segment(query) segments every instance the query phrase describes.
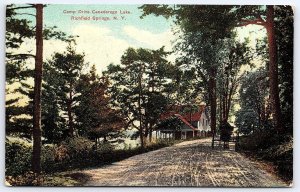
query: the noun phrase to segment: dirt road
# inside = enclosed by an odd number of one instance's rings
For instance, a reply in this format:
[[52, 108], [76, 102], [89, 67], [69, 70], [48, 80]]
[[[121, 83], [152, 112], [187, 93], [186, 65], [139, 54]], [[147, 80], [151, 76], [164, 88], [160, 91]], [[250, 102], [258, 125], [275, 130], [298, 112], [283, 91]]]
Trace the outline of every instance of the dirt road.
[[184, 186], [223, 187], [285, 187], [287, 185], [274, 176], [261, 169], [256, 162], [252, 162], [247, 158], [233, 150], [223, 150], [220, 146], [213, 149], [210, 146], [211, 139], [200, 139], [202, 140], [187, 141], [173, 146], [135, 156], [119, 162], [101, 168], [85, 170], [82, 173], [89, 175], [91, 179], [84, 185], [89, 186]]

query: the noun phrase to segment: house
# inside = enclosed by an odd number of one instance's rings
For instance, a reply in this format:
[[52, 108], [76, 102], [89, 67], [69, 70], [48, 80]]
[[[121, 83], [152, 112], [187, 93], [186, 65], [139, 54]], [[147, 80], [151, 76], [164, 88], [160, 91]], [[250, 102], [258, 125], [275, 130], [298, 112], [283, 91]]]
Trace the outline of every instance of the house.
[[[206, 136], [210, 135], [211, 131], [210, 124], [210, 120], [208, 115], [208, 111], [204, 103], [197, 105], [177, 105], [169, 107], [165, 113], [161, 114], [160, 119], [161, 122], [165, 121], [169, 119], [173, 119], [177, 122], [175, 124], [169, 123], [168, 127], [163, 125], [158, 128], [157, 133], [157, 137], [166, 138], [184, 139], [191, 138], [198, 136]], [[179, 127], [176, 125], [180, 125]]]

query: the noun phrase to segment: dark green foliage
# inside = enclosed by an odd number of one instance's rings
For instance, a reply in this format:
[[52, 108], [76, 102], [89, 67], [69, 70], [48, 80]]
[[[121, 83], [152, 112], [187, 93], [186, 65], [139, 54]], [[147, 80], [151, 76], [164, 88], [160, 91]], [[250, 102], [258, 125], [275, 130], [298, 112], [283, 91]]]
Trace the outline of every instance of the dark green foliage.
[[[31, 26], [31, 21], [24, 19], [19, 19], [17, 16], [18, 14], [14, 8], [16, 8], [16, 6], [12, 4], [11, 5], [7, 5], [6, 12], [6, 47], [9, 48], [19, 48], [22, 43], [23, 43], [25, 38], [31, 38], [35, 35], [33, 30]], [[33, 5], [32, 8], [34, 8]]]
[[21, 87], [18, 88], [10, 92], [7, 91], [7, 94], [21, 94], [29, 99], [28, 104], [21, 107], [18, 103], [20, 99], [18, 96], [18, 98], [6, 100], [6, 133], [9, 135], [24, 137], [31, 139], [32, 126], [33, 104], [32, 97], [33, 99], [33, 93], [32, 86], [28, 85], [28, 83], [22, 82], [20, 82]]
[[[31, 40], [35, 38], [36, 32], [35, 22], [22, 16], [25, 15], [35, 16], [35, 6], [30, 4], [22, 6], [23, 5], [15, 5], [11, 4], [6, 6], [6, 32], [5, 36], [6, 40], [6, 77], [7, 87], [6, 94], [8, 95], [6, 103], [6, 128], [7, 134], [17, 136], [25, 137], [31, 139], [32, 131], [33, 101], [33, 87], [28, 84], [28, 80], [34, 76], [34, 70], [27, 64], [36, 57], [30, 52], [19, 53], [18, 49], [23, 45], [26, 40]], [[44, 32], [43, 38], [46, 40], [52, 39], [69, 40], [64, 33], [56, 31], [56, 27], [45, 27], [43, 32]], [[20, 106], [21, 97], [28, 99], [28, 106], [27, 104]], [[20, 98], [13, 99], [13, 94], [20, 95]], [[27, 13], [23, 13], [25, 10], [31, 10]], [[44, 124], [52, 123], [48, 121]], [[18, 87], [15, 89], [12, 87]], [[29, 13], [32, 11], [33, 14]]]
[[[161, 140], [156, 143], [149, 144], [144, 148], [139, 147], [128, 149], [121, 149], [115, 150], [111, 144], [107, 143], [102, 144], [96, 150], [93, 146], [95, 145], [89, 140], [82, 137], [74, 137], [76, 138], [71, 138], [57, 145], [44, 145], [42, 149], [42, 168], [44, 173], [60, 172], [77, 168], [85, 168], [95, 166], [99, 166], [122, 160], [132, 156], [165, 147], [172, 145], [176, 142], [171, 140], [169, 141]], [[26, 175], [30, 174], [30, 169], [32, 150], [30, 144], [23, 141], [12, 141], [6, 140], [6, 176], [22, 176], [27, 177]]]
[[221, 39], [227, 36], [227, 32], [228, 32], [233, 28], [236, 23], [236, 15], [231, 10], [236, 6], [221, 5], [223, 6], [215, 5], [155, 5], [144, 5], [139, 8], [143, 10], [143, 17], [150, 14], [153, 14], [157, 16], [163, 16], [167, 18], [173, 17], [176, 24], [180, 26], [186, 32], [192, 32], [201, 31], [209, 37], [215, 37], [217, 41], [217, 39]]
[[[164, 87], [166, 84], [168, 77], [166, 73], [166, 68], [170, 67], [165, 58], [168, 54], [168, 53], [164, 51], [164, 47], [158, 50], [138, 49], [128, 48], [123, 55], [121, 59], [121, 65], [115, 65], [111, 64], [108, 69], [104, 74], [112, 84], [108, 89], [109, 93], [111, 96], [111, 102], [114, 107], [121, 110], [122, 115], [126, 118], [127, 124], [126, 128], [135, 128], [138, 130], [142, 144], [144, 145], [143, 138], [151, 134], [153, 127], [157, 122], [159, 116], [164, 110], [168, 102], [167, 96], [164, 92]], [[139, 122], [139, 125], [134, 124], [134, 122]]]
[[45, 63], [44, 76], [43, 92], [42, 103], [43, 107], [42, 116], [44, 135], [48, 142], [58, 142], [64, 139], [68, 136], [73, 136], [74, 133], [75, 119], [74, 115], [75, 111], [75, 104], [78, 102], [77, 99], [80, 94], [78, 92], [76, 88], [78, 84], [83, 68], [85, 65], [84, 58], [84, 54], [77, 54], [73, 43], [72, 45], [72, 41], [67, 48], [67, 51], [63, 53], [54, 53], [53, 58]]
[[278, 50], [279, 80], [281, 105], [282, 111], [282, 118], [285, 131], [292, 135], [293, 131], [293, 73], [293, 52], [294, 42], [293, 44], [294, 36], [294, 18], [293, 11], [291, 6], [276, 6], [275, 15], [276, 13], [276, 21], [275, 19], [276, 30], [277, 44]]
[[[28, 58], [29, 59], [36, 57], [30, 52], [18, 53], [14, 52], [23, 44], [26, 39], [31, 39], [35, 38], [35, 28], [34, 24], [31, 20], [22, 18], [19, 13], [25, 9], [18, 9], [23, 6], [20, 6], [12, 4], [11, 5], [7, 5], [6, 10], [6, 32], [5, 36], [6, 42], [6, 81], [10, 83], [18, 81], [25, 80], [29, 77], [33, 77], [33, 70], [27, 67]], [[56, 26], [52, 27], [45, 27], [43, 31], [43, 36], [44, 40], [57, 39], [65, 41], [70, 41], [73, 37], [67, 37], [65, 33], [58, 31]], [[34, 10], [34, 6], [29, 5], [25, 8]]]
[[32, 146], [28, 143], [23, 141], [12, 141], [8, 139], [6, 139], [5, 146], [6, 151], [5, 152], [5, 173], [6, 175], [15, 176], [23, 174], [29, 171], [31, 167]]
[[285, 136], [274, 134], [274, 129], [272, 130], [261, 130], [254, 133], [248, 136], [244, 136], [240, 137], [240, 149], [247, 154], [256, 158], [265, 160], [271, 162], [275, 165], [277, 171], [281, 177], [283, 179], [289, 182], [293, 180], [293, 139], [289, 136]]
[[271, 124], [270, 115], [270, 109], [268, 97], [268, 89], [267, 74], [265, 70], [262, 68], [254, 72], [249, 73], [245, 76], [243, 78], [239, 93], [240, 97], [240, 105], [241, 109], [236, 112], [237, 119], [236, 120], [236, 124], [238, 127], [240, 132], [244, 134], [249, 134], [257, 130], [264, 129], [270, 129]]

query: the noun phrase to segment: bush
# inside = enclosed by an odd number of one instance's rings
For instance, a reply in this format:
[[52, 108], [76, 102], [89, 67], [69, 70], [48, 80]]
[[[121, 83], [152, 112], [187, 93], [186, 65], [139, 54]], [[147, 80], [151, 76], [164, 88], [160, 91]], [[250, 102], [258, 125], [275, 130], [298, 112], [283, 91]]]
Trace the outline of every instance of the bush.
[[90, 157], [92, 157], [93, 149], [93, 142], [83, 137], [76, 137], [72, 138], [69, 138], [65, 141], [58, 145], [49, 145], [43, 146], [42, 154], [42, 158], [43, 162], [42, 163], [43, 171], [48, 172], [53, 172], [66, 170], [74, 168], [79, 168], [86, 165], [90, 161], [91, 161]]
[[273, 131], [261, 131], [248, 136], [242, 136], [240, 139], [240, 149], [257, 158], [261, 159], [266, 160], [273, 163], [276, 167], [278, 174], [285, 180], [290, 182], [293, 178], [293, 141], [292, 136], [287, 136], [283, 137], [282, 135], [271, 134]]
[[271, 147], [267, 150], [266, 151], [263, 157], [265, 159], [274, 162], [274, 163], [277, 167], [278, 172], [282, 177], [285, 180], [289, 181], [293, 179], [293, 140], [291, 136], [287, 141], [282, 143], [282, 144]]
[[[83, 137], [73, 137], [75, 138], [70, 138], [60, 144], [48, 144], [42, 146], [41, 162], [42, 166], [42, 172], [47, 173], [60, 172], [70, 170], [77, 168], [83, 168], [95, 166], [99, 166], [122, 160], [129, 157], [146, 152], [169, 146], [174, 144], [176, 140], [158, 140], [154, 143], [149, 143], [143, 148], [139, 147], [127, 149], [123, 149], [115, 150], [113, 145], [109, 143], [101, 143], [96, 149], [93, 142]], [[31, 167], [32, 147], [29, 143], [25, 144], [20, 142], [6, 140], [6, 176], [13, 176], [13, 178], [8, 179], [19, 185], [24, 185], [22, 184], [32, 185], [28, 183], [36, 183], [32, 178], [32, 174], [30, 171]]]
[[114, 150], [115, 148], [111, 143], [107, 142], [103, 143], [99, 143], [101, 144], [97, 146], [97, 153], [99, 153], [110, 152]]
[[266, 130], [268, 131], [258, 131], [250, 135], [246, 136], [241, 136], [240, 139], [239, 147], [243, 150], [250, 151], [254, 151], [259, 152], [272, 146], [276, 145], [280, 142], [280, 138], [276, 135], [272, 134], [272, 131]]
[[24, 174], [29, 171], [30, 171], [31, 167], [32, 148], [31, 144], [25, 141], [21, 140], [14, 140], [6, 139], [5, 144], [6, 149], [5, 156], [6, 175], [14, 176]]
[[44, 172], [48, 172], [55, 171], [57, 166], [56, 163], [59, 162], [57, 159], [60, 158], [61, 163], [64, 159], [59, 151], [60, 148], [53, 144], [47, 144], [49, 145], [44, 145], [42, 146], [41, 163], [42, 169]]

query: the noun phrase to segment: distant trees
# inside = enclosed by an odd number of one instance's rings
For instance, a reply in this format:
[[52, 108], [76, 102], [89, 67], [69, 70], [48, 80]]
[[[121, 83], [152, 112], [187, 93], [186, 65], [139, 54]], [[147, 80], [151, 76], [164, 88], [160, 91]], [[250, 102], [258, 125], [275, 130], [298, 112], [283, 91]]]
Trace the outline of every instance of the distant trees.
[[219, 58], [220, 63], [218, 67], [217, 78], [217, 94], [219, 97], [219, 114], [220, 122], [223, 121], [227, 122], [229, 117], [230, 112], [232, 107], [235, 103], [233, 99], [240, 85], [242, 77], [243, 77], [245, 72], [241, 72], [242, 67], [249, 66], [253, 55], [252, 54], [250, 49], [248, 45], [248, 40], [242, 43], [238, 42], [234, 39], [235, 35], [233, 34], [231, 39], [227, 38], [223, 40], [223, 49], [220, 51]]
[[122, 111], [122, 113], [126, 118], [128, 127], [133, 127], [137, 129], [139, 133], [139, 137], [141, 141], [141, 146], [144, 147], [145, 141], [145, 137], [149, 136], [151, 138], [153, 127], [156, 123], [161, 113], [167, 105], [167, 97], [162, 92], [167, 80], [167, 76], [164, 76], [168, 63], [165, 58], [167, 54], [162, 47], [158, 50], [138, 49], [128, 48], [123, 55], [121, 59], [121, 65], [115, 65], [111, 64], [105, 74], [112, 83], [112, 87], [109, 87], [109, 92], [112, 97], [112, 102], [114, 106]]
[[239, 95], [240, 95], [240, 105], [241, 109], [236, 113], [237, 118], [236, 119], [236, 124], [239, 128], [240, 131], [244, 134], [249, 134], [259, 130], [270, 128], [271, 123], [270, 120], [270, 115], [271, 115], [269, 98], [268, 93], [267, 71], [263, 68], [262, 68], [254, 72], [249, 73], [243, 77], [241, 84]]

